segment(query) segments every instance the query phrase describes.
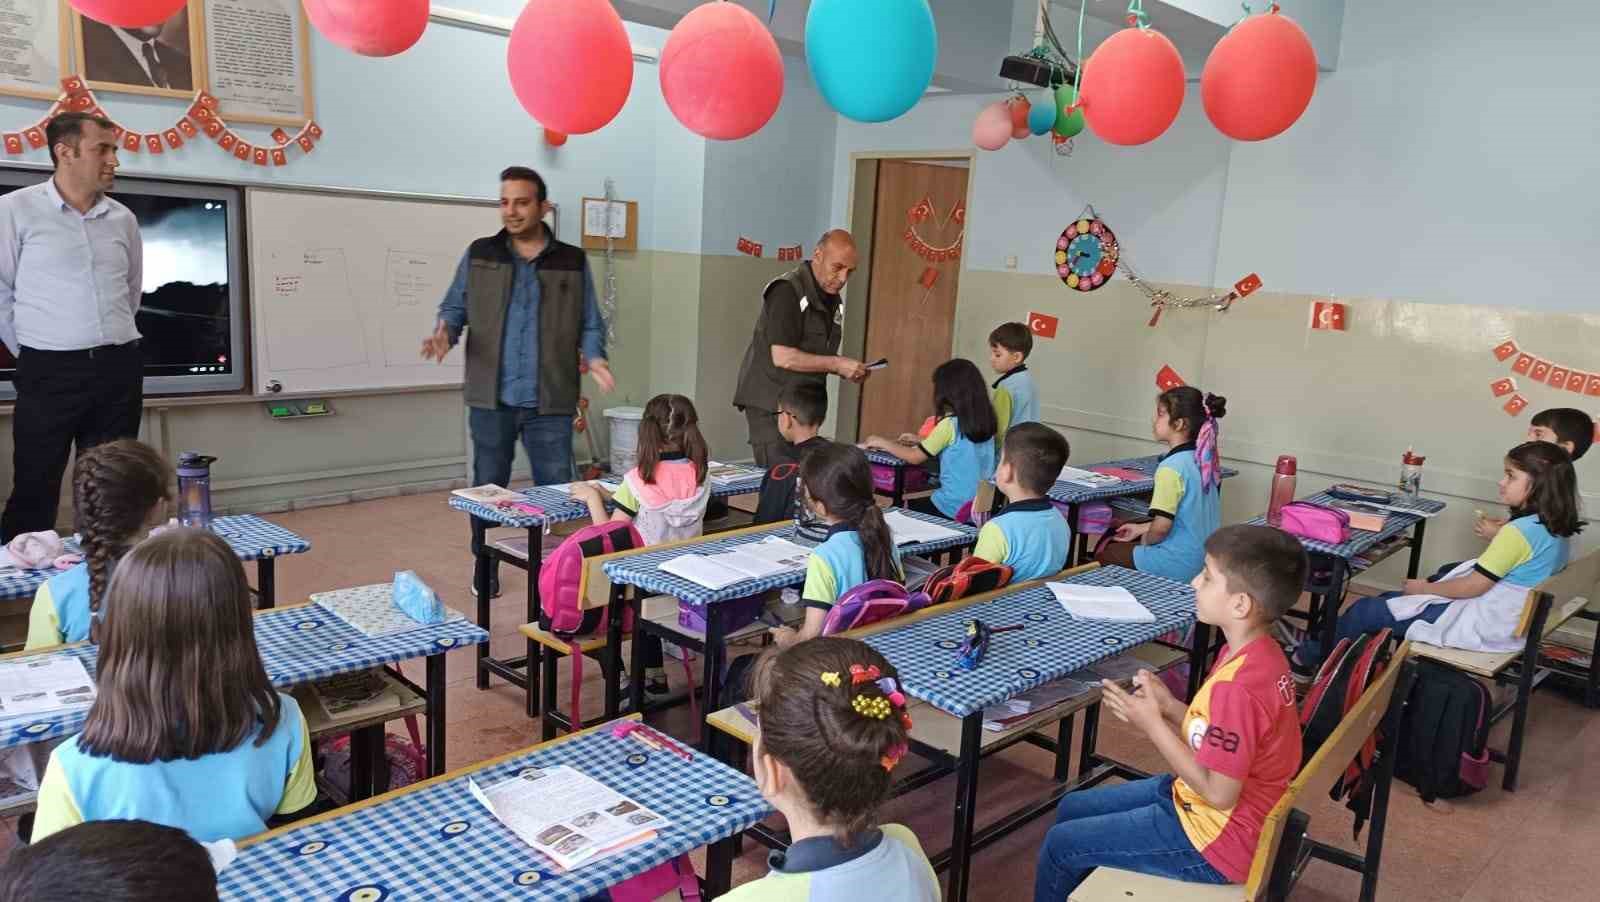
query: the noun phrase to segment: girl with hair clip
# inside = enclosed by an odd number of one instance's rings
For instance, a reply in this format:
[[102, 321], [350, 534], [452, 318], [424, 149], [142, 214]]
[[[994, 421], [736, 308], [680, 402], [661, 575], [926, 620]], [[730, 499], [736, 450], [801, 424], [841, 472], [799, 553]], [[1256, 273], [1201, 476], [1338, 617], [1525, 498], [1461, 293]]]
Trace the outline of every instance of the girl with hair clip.
[[940, 899], [938, 880], [916, 836], [903, 825], [875, 825], [875, 813], [893, 786], [892, 772], [906, 753], [911, 721], [896, 670], [874, 649], [855, 639], [825, 636], [765, 655], [754, 676], [759, 719], [751, 757], [754, 777], [764, 797], [785, 816], [792, 840], [786, 851], [768, 857], [772, 870], [764, 877], [740, 886], [721, 898], [728, 900], [852, 900], [870, 897], [876, 902], [928, 902]]
[[[575, 483], [571, 488], [572, 498], [586, 504], [594, 524], [631, 521], [647, 545], [701, 536], [710, 493], [707, 445], [698, 425], [698, 415], [692, 400], [677, 394], [660, 394], [646, 404], [639, 428], [637, 465], [626, 473], [614, 497], [596, 483]], [[661, 696], [669, 692], [659, 637], [645, 637], [646, 690]], [[608, 501], [616, 510], [607, 511]]]
[[125, 438], [88, 449], [78, 455], [73, 478], [74, 503], [85, 561], [49, 579], [38, 589], [30, 614], [26, 646], [28, 650], [94, 638], [93, 624], [99, 619], [101, 603], [117, 562], [138, 539], [166, 520], [173, 470], [150, 446]]
[[911, 500], [907, 505], [910, 509], [955, 520], [976, 495], [980, 481], [992, 478], [997, 467], [996, 441], [998, 422], [986, 383], [976, 365], [969, 360], [957, 358], [941, 364], [933, 373], [935, 412], [939, 419], [927, 437], [917, 441], [916, 436], [907, 434], [894, 441], [875, 435], [863, 442], [864, 447], [885, 452], [913, 465], [920, 465], [937, 458], [940, 484], [930, 497]]
[[820, 635], [829, 610], [845, 592], [872, 579], [904, 580], [899, 551], [874, 497], [870, 467], [863, 452], [853, 446], [830, 443], [810, 451], [801, 463], [800, 477], [803, 502], [828, 528], [827, 538], [813, 549], [808, 561], [800, 602], [805, 609], [805, 618], [798, 628], [776, 627], [770, 631], [779, 647], [786, 647]]
[[81, 732], [54, 749], [39, 788], [34, 841], [81, 822], [132, 818], [184, 829], [197, 840], [241, 839], [264, 831], [273, 814], [299, 811], [316, 798], [308, 725], [294, 699], [271, 688], [253, 633], [253, 606], [242, 565], [224, 541], [207, 530], [169, 529], [137, 545], [120, 563], [108, 589], [97, 666], [98, 694]]
[[[1401, 591], [1360, 599], [1344, 610], [1336, 624], [1336, 636], [1341, 639], [1389, 628], [1398, 636], [1441, 646], [1497, 653], [1521, 650], [1524, 642], [1515, 637], [1527, 591], [1568, 565], [1571, 538], [1582, 530], [1574, 469], [1569, 454], [1558, 445], [1534, 440], [1512, 448], [1504, 458], [1498, 496], [1510, 508], [1510, 517], [1478, 558], [1459, 564], [1440, 580], [1408, 579]], [[1291, 660], [1297, 682], [1309, 682], [1324, 651], [1313, 639], [1300, 644]]]
[[1156, 469], [1148, 523], [1123, 523], [1103, 541], [1096, 554], [1097, 561], [1154, 573], [1177, 582], [1187, 583], [1204, 569], [1204, 543], [1220, 525], [1220, 464], [1217, 421], [1226, 415], [1226, 399], [1182, 385], [1158, 394], [1152, 424], [1153, 437], [1169, 447]]

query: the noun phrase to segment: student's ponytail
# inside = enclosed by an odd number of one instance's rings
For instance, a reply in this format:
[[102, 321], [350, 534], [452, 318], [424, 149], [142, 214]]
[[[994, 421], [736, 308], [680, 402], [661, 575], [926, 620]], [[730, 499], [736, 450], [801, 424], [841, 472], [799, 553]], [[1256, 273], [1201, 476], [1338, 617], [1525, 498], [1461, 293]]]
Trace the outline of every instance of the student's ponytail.
[[79, 454], [75, 468], [73, 484], [78, 529], [89, 575], [89, 606], [92, 613], [98, 612], [116, 564], [144, 526], [153, 508], [169, 496], [171, 469], [153, 449], [138, 441], [124, 439], [93, 447]]
[[864, 552], [866, 573], [869, 579], [888, 579], [899, 581], [903, 578], [894, 554], [894, 540], [875, 498], [870, 466], [863, 451], [851, 445], [828, 443], [809, 452], [801, 463], [801, 479], [809, 496], [823, 506], [830, 515], [844, 522], [855, 524]]
[[881, 510], [874, 501], [866, 505], [858, 522], [858, 533], [863, 547], [868, 579], [885, 579], [901, 582], [904, 577], [894, 555], [895, 542]]

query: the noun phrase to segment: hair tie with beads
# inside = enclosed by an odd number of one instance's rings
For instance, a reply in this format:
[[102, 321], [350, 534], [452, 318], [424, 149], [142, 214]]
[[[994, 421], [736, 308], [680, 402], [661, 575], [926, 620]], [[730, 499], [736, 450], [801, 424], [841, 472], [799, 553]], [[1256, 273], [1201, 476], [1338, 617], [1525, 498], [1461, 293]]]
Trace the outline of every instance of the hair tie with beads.
[[870, 697], [862, 695], [857, 695], [851, 701], [852, 707], [857, 713], [869, 718], [881, 720], [887, 719], [893, 712], [889, 700], [881, 696]]

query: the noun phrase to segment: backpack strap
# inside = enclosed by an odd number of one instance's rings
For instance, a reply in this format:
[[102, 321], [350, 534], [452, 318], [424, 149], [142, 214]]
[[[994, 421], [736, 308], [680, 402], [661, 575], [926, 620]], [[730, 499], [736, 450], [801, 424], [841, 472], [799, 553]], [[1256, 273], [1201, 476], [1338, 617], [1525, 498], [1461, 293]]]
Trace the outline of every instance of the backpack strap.
[[673, 866], [679, 877], [678, 891], [682, 902], [700, 902], [701, 896], [699, 880], [692, 861], [686, 852], [673, 861]]

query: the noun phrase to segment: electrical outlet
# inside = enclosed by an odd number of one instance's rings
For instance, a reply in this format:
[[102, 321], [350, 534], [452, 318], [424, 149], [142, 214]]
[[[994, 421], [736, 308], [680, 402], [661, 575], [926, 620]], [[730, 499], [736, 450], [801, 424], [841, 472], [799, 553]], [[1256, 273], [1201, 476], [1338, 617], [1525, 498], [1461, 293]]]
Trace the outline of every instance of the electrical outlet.
[[1008, 255], [1005, 259], [1005, 267], [1009, 270], [1016, 270], [1018, 267], [1018, 257], [1015, 255]]

